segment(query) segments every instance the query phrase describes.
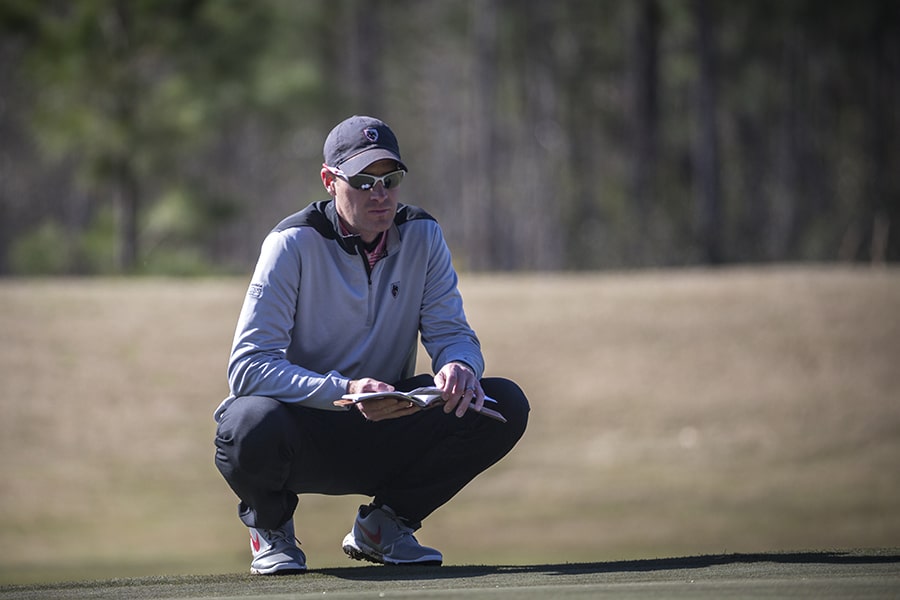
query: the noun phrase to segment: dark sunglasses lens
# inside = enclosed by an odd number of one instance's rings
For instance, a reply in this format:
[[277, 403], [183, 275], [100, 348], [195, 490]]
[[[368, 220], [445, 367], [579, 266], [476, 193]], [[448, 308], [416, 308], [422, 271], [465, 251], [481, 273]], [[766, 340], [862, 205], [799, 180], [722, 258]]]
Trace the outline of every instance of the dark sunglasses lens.
[[403, 179], [405, 171], [400, 170], [392, 173], [385, 177], [384, 181], [384, 185], [386, 189], [391, 189], [399, 186]]
[[348, 178], [347, 180], [350, 186], [359, 190], [369, 190], [374, 186], [376, 179], [370, 175], [360, 174]]
[[[346, 179], [353, 188], [364, 191], [372, 189], [376, 183], [380, 178], [365, 174], [359, 174]], [[386, 175], [382, 180], [385, 189], [391, 189], [397, 187], [401, 182], [405, 173], [404, 171], [399, 170]]]

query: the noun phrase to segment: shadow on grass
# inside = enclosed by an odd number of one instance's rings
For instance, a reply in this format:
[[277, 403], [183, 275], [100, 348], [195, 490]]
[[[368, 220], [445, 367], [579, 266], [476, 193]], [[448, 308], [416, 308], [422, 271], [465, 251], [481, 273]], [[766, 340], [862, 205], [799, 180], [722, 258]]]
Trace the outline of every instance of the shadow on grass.
[[269, 594], [315, 594], [380, 589], [403, 590], [476, 588], [480, 586], [507, 587], [570, 585], [574, 583], [596, 583], [600, 579], [616, 579], [615, 574], [634, 574], [641, 580], [673, 580], [666, 572], [748, 564], [759, 564], [759, 571], [752, 578], [770, 570], [764, 565], [830, 565], [839, 571], [855, 566], [900, 564], [900, 548], [874, 550], [834, 551], [716, 555], [587, 563], [568, 563], [539, 565], [397, 566], [365, 566], [313, 569], [304, 574], [275, 577], [261, 577], [246, 573], [236, 574], [126, 578], [106, 580], [0, 586], [0, 600], [42, 600], [48, 597], [63, 599], [91, 597], [100, 600], [119, 600], [124, 597], [136, 600], [167, 598], [264, 597]]
[[452, 579], [495, 575], [530, 574], [569, 576], [573, 575], [634, 572], [646, 572], [704, 568], [714, 566], [760, 563], [846, 565], [900, 563], [900, 551], [895, 550], [883, 551], [835, 551], [708, 555], [704, 556], [587, 563], [571, 563], [536, 565], [506, 566], [473, 565], [465, 566], [364, 566], [317, 569], [310, 571], [343, 579], [357, 581]]

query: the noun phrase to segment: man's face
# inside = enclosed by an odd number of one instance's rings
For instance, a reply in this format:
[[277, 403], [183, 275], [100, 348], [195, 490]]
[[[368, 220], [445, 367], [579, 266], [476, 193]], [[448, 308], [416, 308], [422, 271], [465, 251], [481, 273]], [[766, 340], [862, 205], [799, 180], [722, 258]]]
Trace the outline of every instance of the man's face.
[[[374, 241], [377, 236], [390, 228], [398, 205], [397, 188], [385, 189], [383, 182], [378, 182], [371, 189], [365, 190], [354, 189], [348, 182], [323, 167], [321, 173], [322, 181], [329, 193], [335, 200], [335, 207], [345, 226], [352, 233], [360, 235], [362, 241], [368, 243]], [[399, 169], [397, 161], [386, 159], [372, 163], [361, 172], [378, 177]]]

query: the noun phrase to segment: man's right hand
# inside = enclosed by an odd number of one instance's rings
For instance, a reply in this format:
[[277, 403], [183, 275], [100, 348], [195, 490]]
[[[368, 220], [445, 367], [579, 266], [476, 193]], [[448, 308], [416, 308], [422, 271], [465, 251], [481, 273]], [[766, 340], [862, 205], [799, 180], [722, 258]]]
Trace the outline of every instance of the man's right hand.
[[[355, 405], [365, 418], [373, 422], [403, 417], [418, 412], [419, 407], [408, 402], [389, 398], [361, 401]], [[395, 391], [394, 387], [386, 383], [370, 378], [364, 378], [356, 380], [352, 380], [348, 383], [347, 392], [353, 394], [376, 392]]]
[[376, 392], [386, 392], [393, 391], [396, 389], [389, 384], [383, 382], [372, 378], [364, 378], [356, 380], [350, 380], [347, 386], [347, 394], [356, 394]]

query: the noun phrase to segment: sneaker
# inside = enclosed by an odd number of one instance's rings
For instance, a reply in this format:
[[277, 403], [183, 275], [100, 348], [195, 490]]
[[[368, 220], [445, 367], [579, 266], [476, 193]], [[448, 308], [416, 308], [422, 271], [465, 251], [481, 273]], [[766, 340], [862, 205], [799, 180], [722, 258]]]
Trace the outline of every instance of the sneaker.
[[306, 556], [297, 545], [294, 533], [293, 520], [289, 519], [280, 528], [272, 530], [249, 528], [251, 549], [253, 558], [250, 570], [251, 574], [261, 575], [288, 574], [306, 572]]
[[376, 563], [398, 565], [405, 564], [442, 565], [442, 555], [438, 550], [423, 546], [413, 537], [414, 530], [408, 526], [388, 507], [361, 506], [351, 532], [346, 535], [343, 541], [343, 550], [350, 557], [357, 560], [365, 560]]

